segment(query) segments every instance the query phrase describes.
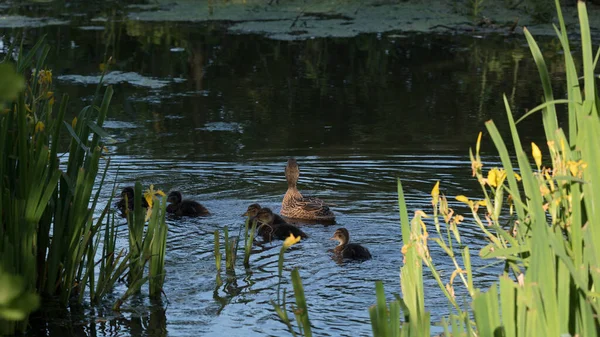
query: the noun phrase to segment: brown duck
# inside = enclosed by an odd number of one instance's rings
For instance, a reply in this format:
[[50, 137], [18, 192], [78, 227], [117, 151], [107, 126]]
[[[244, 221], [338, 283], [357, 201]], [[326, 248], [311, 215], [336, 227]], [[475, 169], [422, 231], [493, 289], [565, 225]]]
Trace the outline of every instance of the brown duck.
[[203, 216], [210, 215], [209, 211], [205, 207], [199, 203], [195, 201], [191, 200], [182, 200], [182, 194], [178, 191], [172, 191], [168, 196], [167, 202], [171, 203], [167, 206], [166, 211], [170, 213], [174, 214], [178, 216]]
[[297, 182], [299, 178], [299, 166], [294, 158], [290, 158], [285, 169], [285, 174], [288, 185], [288, 188], [282, 202], [282, 206], [280, 214], [286, 217], [298, 219], [322, 221], [334, 221], [335, 217], [334, 213], [328, 207], [323, 200], [313, 197], [304, 197], [297, 188]]
[[[249, 205], [246, 212], [241, 216], [244, 216], [249, 217], [249, 220], [251, 224], [257, 220], [256, 217], [262, 207], [258, 203], [254, 203], [254, 204]], [[273, 225], [274, 224], [284, 224], [288, 223], [279, 215], [273, 213], [274, 217]]]
[[[128, 186], [123, 189], [121, 193], [121, 199], [115, 204], [117, 208], [120, 212], [122, 217], [126, 217], [127, 212], [134, 210], [134, 187]], [[142, 197], [141, 202], [142, 207], [146, 209], [148, 206], [146, 199]]]
[[268, 208], [261, 208], [256, 215], [256, 219], [258, 222], [257, 233], [262, 237], [265, 242], [269, 242], [275, 239], [284, 240], [292, 234], [296, 237], [307, 238], [306, 234], [295, 226], [285, 222], [281, 223], [275, 223], [276, 215]]
[[368, 249], [358, 244], [354, 243], [349, 243], [350, 237], [348, 230], [344, 228], [338, 228], [335, 232], [331, 240], [335, 240], [339, 242], [338, 246], [334, 247], [334, 252], [344, 258], [363, 260], [371, 259], [371, 255]]

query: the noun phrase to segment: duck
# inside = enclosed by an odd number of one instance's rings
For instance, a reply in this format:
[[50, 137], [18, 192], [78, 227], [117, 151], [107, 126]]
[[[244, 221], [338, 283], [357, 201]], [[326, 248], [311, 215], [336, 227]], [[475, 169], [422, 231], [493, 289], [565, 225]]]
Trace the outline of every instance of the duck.
[[300, 174], [299, 167], [295, 158], [290, 158], [285, 169], [285, 176], [288, 184], [288, 188], [283, 198], [280, 214], [286, 217], [296, 219], [321, 221], [326, 222], [331, 222], [335, 221], [335, 215], [329, 208], [324, 201], [318, 198], [303, 196], [297, 188], [297, 182]]
[[[122, 189], [121, 195], [121, 199], [115, 204], [117, 208], [120, 212], [122, 217], [126, 217], [127, 212], [134, 209], [134, 186], [128, 186]], [[143, 208], [148, 208], [148, 204], [145, 198], [141, 198], [141, 204]]]
[[367, 260], [372, 258], [372, 257], [368, 249], [364, 247], [359, 244], [353, 243], [349, 243], [350, 237], [348, 230], [344, 228], [338, 228], [335, 232], [331, 239], [340, 242], [334, 249], [334, 253], [344, 258], [354, 259], [359, 260]]
[[[249, 205], [246, 212], [241, 216], [244, 216], [249, 217], [249, 220], [251, 224], [257, 221], [256, 217], [262, 207], [258, 203], [254, 203], [250, 205]], [[274, 224], [286, 224], [287, 222], [278, 214], [273, 213], [274, 217], [273, 225]]]
[[304, 239], [308, 237], [304, 232], [295, 226], [285, 222], [275, 223], [276, 216], [275, 215], [270, 208], [261, 208], [256, 215], [256, 219], [259, 223], [258, 230], [258, 234], [262, 237], [264, 241], [269, 242], [275, 239], [284, 240], [292, 234], [296, 237], [299, 236]]
[[174, 214], [178, 216], [203, 216], [210, 215], [210, 212], [204, 206], [197, 202], [192, 200], [182, 200], [182, 194], [178, 191], [173, 191], [169, 193], [167, 200], [170, 204], [166, 207], [166, 212]]

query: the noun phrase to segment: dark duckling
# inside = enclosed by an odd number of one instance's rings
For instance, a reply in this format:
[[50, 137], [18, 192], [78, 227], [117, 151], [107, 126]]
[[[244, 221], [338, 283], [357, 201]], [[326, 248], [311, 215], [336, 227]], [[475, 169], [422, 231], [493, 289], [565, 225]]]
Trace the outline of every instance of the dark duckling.
[[[257, 203], [255, 203], [248, 206], [247, 211], [241, 216], [245, 216], [249, 217], [249, 220], [251, 224], [257, 220], [256, 217], [262, 207]], [[274, 220], [273, 224], [287, 224], [287, 222], [278, 214], [273, 214], [274, 216]]]
[[[121, 198], [116, 204], [117, 209], [121, 212], [121, 216], [126, 217], [127, 212], [134, 210], [134, 187], [128, 186], [123, 189], [121, 193]], [[142, 197], [141, 204], [146, 210], [148, 208], [148, 204], [145, 198]]]
[[171, 203], [167, 206], [166, 211], [170, 213], [174, 214], [178, 216], [203, 216], [210, 215], [209, 211], [205, 207], [199, 203], [195, 201], [191, 200], [182, 200], [182, 194], [178, 191], [172, 191], [168, 196], [167, 202]]
[[258, 235], [263, 237], [264, 241], [269, 242], [275, 239], [284, 240], [292, 234], [296, 237], [299, 236], [304, 239], [308, 237], [306, 234], [295, 226], [285, 222], [281, 223], [275, 223], [276, 217], [270, 208], [262, 208], [257, 212], [256, 218], [259, 224], [258, 229]]
[[354, 243], [349, 243], [350, 237], [348, 230], [344, 228], [338, 228], [335, 232], [331, 240], [336, 240], [340, 243], [335, 247], [334, 252], [340, 255], [344, 258], [363, 260], [371, 259], [372, 257], [368, 249], [358, 244]]

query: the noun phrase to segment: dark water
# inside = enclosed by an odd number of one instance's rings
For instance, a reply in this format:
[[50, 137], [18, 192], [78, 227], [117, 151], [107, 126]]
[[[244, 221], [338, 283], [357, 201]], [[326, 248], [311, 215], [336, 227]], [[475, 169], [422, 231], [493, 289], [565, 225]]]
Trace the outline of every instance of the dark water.
[[[522, 37], [487, 36], [482, 37], [421, 34], [369, 34], [351, 38], [331, 38], [300, 41], [273, 41], [257, 35], [227, 35], [221, 24], [145, 23], [124, 20], [96, 22], [84, 16], [66, 25], [0, 31], [4, 48], [20, 32], [28, 46], [44, 33], [52, 47], [48, 63], [55, 76], [56, 96], [66, 93], [72, 98], [72, 114], [92, 99], [100, 63], [113, 56], [109, 80], [114, 82], [115, 94], [106, 128], [114, 139], [109, 148], [112, 164], [108, 177], [122, 187], [137, 180], [167, 190], [177, 189], [208, 207], [213, 216], [201, 219], [169, 220], [166, 298], [160, 306], [143, 296], [128, 301], [120, 315], [105, 308], [84, 307], [70, 312], [71, 321], [59, 320], [47, 311], [45, 326], [32, 330], [31, 335], [116, 336], [288, 336], [269, 303], [276, 297], [279, 242], [256, 248], [249, 271], [239, 265], [234, 274], [220, 274], [226, 283], [218, 288], [213, 253], [213, 231], [227, 226], [235, 233], [243, 223], [242, 212], [254, 201], [278, 211], [286, 186], [282, 170], [288, 157], [296, 156], [301, 168], [300, 189], [335, 204], [338, 226], [349, 228], [353, 241], [368, 246], [374, 258], [367, 262], [338, 264], [327, 251], [335, 245], [329, 239], [337, 227], [307, 224], [301, 228], [311, 237], [287, 251], [283, 285], [291, 291], [289, 272], [297, 266], [302, 277], [315, 336], [366, 336], [371, 330], [367, 309], [375, 300], [374, 281], [383, 280], [388, 294], [400, 292], [399, 271], [403, 260], [395, 177], [402, 177], [410, 213], [420, 208], [430, 212], [430, 192], [436, 180], [442, 180], [442, 190], [452, 200], [456, 194], [479, 196], [476, 182], [470, 176], [469, 150], [486, 120], [494, 119], [502, 131], [507, 131], [502, 94], [506, 94], [517, 116], [540, 102], [539, 78]], [[448, 310], [448, 304], [431, 275], [425, 271], [426, 305], [436, 323]], [[475, 283], [486, 289], [500, 272], [499, 267], [482, 268], [490, 262], [474, 258]], [[474, 257], [486, 242], [469, 218], [461, 226], [463, 241], [469, 244]], [[542, 42], [554, 78], [560, 79], [563, 73], [555, 41]], [[432, 255], [446, 283], [454, 269], [449, 259], [432, 243]], [[542, 136], [537, 117], [520, 125], [526, 139]], [[491, 140], [484, 137], [483, 149], [491, 155]], [[498, 164], [494, 157], [487, 157], [487, 168]], [[463, 214], [468, 210], [453, 202]], [[124, 289], [116, 288], [115, 297]]]

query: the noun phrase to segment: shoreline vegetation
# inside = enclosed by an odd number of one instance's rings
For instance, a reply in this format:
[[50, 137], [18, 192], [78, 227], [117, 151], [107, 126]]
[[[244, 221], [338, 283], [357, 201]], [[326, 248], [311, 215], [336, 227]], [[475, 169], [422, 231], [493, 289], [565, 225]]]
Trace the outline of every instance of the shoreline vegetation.
[[[40, 306], [40, 299], [48, 299], [57, 303], [63, 308], [84, 303], [99, 304], [121, 278], [127, 277], [127, 290], [112, 308], [118, 311], [122, 302], [130, 296], [140, 292], [143, 284], [148, 282], [150, 298], [161, 298], [164, 279], [164, 260], [167, 231], [165, 220], [166, 201], [152, 187], [143, 194], [141, 184], [136, 183], [135, 212], [126, 212], [129, 248], [116, 247], [117, 238], [122, 230], [116, 222], [112, 196], [103, 208], [97, 208], [101, 189], [111, 188], [105, 178], [111, 160], [105, 156], [105, 142], [109, 137], [102, 127], [108, 113], [113, 91], [112, 86], [103, 87], [101, 79], [91, 104], [85, 107], [70, 122], [65, 119], [69, 105], [69, 98], [66, 94], [59, 98], [54, 95], [52, 70], [46, 68], [45, 63], [50, 48], [43, 37], [26, 53], [21, 45], [16, 55], [10, 49], [0, 66], [0, 184], [0, 278], [7, 287], [0, 297], [0, 335], [10, 335], [25, 331], [28, 326], [28, 315]], [[146, 213], [141, 206], [142, 193], [149, 206]]]
[[[102, 12], [112, 13], [124, 20], [147, 22], [157, 21], [178, 23], [218, 23], [231, 33], [246, 34], [252, 33], [263, 34], [273, 39], [290, 40], [302, 40], [320, 37], [351, 37], [363, 33], [404, 32], [476, 34], [494, 33], [522, 35], [524, 26], [534, 35], [554, 35], [552, 24], [558, 22], [553, 6], [546, 0], [505, 0], [501, 1], [479, 0], [450, 0], [446, 1], [428, 0], [342, 0], [320, 1], [284, 0], [156, 0], [134, 4], [125, 4], [115, 1], [93, 5], [99, 7], [106, 6]], [[64, 4], [60, 1], [24, 6], [21, 2], [13, 1], [1, 9], [0, 27], [39, 27], [47, 25], [62, 25], [69, 24], [64, 15]], [[571, 30], [579, 25], [575, 0], [562, 0], [564, 24]], [[600, 0], [588, 1], [588, 9], [591, 27], [600, 27]], [[108, 19], [102, 15], [89, 17], [92, 22], [102, 22]], [[75, 2], [71, 9], [85, 11], [82, 5]]]

